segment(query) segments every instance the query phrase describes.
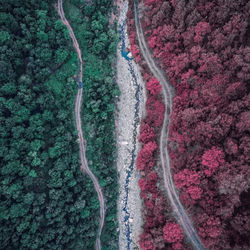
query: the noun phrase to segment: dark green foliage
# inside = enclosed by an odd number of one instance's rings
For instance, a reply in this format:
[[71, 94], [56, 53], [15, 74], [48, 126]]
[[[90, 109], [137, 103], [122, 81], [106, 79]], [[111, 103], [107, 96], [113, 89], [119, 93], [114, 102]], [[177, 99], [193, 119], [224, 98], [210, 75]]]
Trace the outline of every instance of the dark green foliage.
[[67, 30], [58, 18], [54, 5], [51, 1], [41, 0], [31, 1], [2, 0], [0, 3], [1, 7], [0, 22], [1, 27], [0, 38], [0, 145], [0, 200], [0, 249], [26, 249], [93, 249], [97, 230], [99, 209], [96, 201], [97, 197], [91, 180], [80, 172], [79, 155], [79, 150], [74, 122], [74, 103], [77, 87], [72, 76], [77, 73], [77, 59]]
[[103, 188], [105, 197], [107, 200], [107, 210], [106, 219], [102, 235], [102, 249], [117, 249], [117, 221], [116, 217], [117, 211], [117, 197], [118, 193], [117, 174], [114, 164], [116, 154], [115, 147], [114, 106], [115, 97], [119, 95], [119, 89], [115, 82], [115, 73], [112, 67], [115, 63], [115, 57], [117, 41], [116, 27], [109, 24], [109, 16], [113, 1], [109, 0], [103, 1], [96, 0], [89, 4], [77, 4], [77, 1], [70, 0], [64, 2], [64, 9], [67, 17], [71, 24], [81, 48], [84, 62], [83, 71], [83, 81], [84, 85], [83, 92], [83, 105], [82, 114], [84, 135], [87, 140], [87, 150], [86, 154], [90, 167], [99, 180], [100, 184]]

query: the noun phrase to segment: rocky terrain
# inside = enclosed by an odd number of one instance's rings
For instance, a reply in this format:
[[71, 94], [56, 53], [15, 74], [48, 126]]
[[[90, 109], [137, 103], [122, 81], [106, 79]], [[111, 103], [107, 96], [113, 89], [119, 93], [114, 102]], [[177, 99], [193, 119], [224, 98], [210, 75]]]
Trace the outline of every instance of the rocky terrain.
[[[119, 176], [119, 181], [120, 187], [118, 205], [118, 215], [120, 235], [119, 240], [119, 249], [139, 249], [138, 238], [141, 232], [142, 221], [140, 191], [138, 184], [139, 177], [139, 173], [135, 168], [135, 160], [139, 147], [137, 139], [139, 132], [140, 121], [144, 114], [144, 103], [146, 99], [145, 95], [144, 84], [138, 67], [133, 60], [127, 61], [122, 55], [121, 51], [122, 41], [119, 42], [117, 52], [117, 80], [121, 93], [120, 98], [117, 104], [116, 126], [118, 155], [117, 162], [117, 168]], [[126, 18], [126, 14], [128, 6], [127, 0], [125, 1], [119, 6], [121, 7], [118, 22], [119, 31]], [[126, 47], [129, 47], [129, 42], [127, 34], [126, 24], [124, 27], [124, 38]]]

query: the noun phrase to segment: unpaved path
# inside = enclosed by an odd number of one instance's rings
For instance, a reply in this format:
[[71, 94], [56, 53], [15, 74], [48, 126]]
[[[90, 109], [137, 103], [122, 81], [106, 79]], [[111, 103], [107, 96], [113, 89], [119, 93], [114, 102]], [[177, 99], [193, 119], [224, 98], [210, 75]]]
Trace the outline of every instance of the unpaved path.
[[130, 47], [127, 32], [126, 19], [126, 15], [128, 7], [128, 2], [127, 0], [120, 4], [120, 12], [118, 20], [119, 32], [121, 39], [118, 45], [117, 56], [117, 80], [121, 93], [117, 107], [116, 123], [117, 143], [118, 152], [117, 163], [117, 168], [119, 176], [119, 182], [118, 217], [120, 234], [119, 237], [119, 250], [139, 249], [138, 239], [142, 231], [142, 212], [141, 214], [142, 205], [139, 186], [138, 187], [139, 173], [135, 167], [135, 161], [139, 148], [137, 137], [139, 134], [139, 128], [142, 115], [143, 117], [145, 96], [144, 85], [138, 66], [133, 60], [129, 60], [124, 50], [126, 47]]
[[[101, 187], [100, 186], [97, 179], [90, 169], [89, 169], [85, 154], [85, 149], [86, 151], [85, 144], [86, 144], [83, 135], [81, 122], [81, 118], [80, 114], [81, 112], [83, 88], [82, 87], [78, 89], [78, 90], [75, 103], [75, 120], [78, 133], [79, 141], [80, 154], [81, 166], [81, 170], [83, 173], [87, 173], [93, 182], [94, 184], [95, 189], [98, 195], [98, 197], [100, 204], [100, 220], [97, 238], [96, 241], [96, 248], [97, 250], [101, 250], [101, 244], [100, 237], [101, 235], [105, 217], [105, 203], [104, 198]], [[82, 59], [81, 52], [79, 45], [75, 36], [73, 30], [70, 25], [64, 14], [63, 6], [63, 2], [62, 0], [58, 0], [57, 7], [58, 13], [62, 21], [67, 27], [70, 33], [70, 36], [72, 40], [77, 53], [79, 64], [79, 74], [78, 72], [79, 77], [78, 81], [82, 83], [82, 67], [83, 63]]]
[[140, 50], [144, 57], [148, 65], [150, 70], [154, 76], [158, 79], [163, 87], [163, 92], [165, 107], [164, 121], [163, 124], [160, 139], [160, 155], [164, 176], [164, 183], [167, 193], [168, 198], [174, 212], [179, 223], [182, 227], [188, 239], [192, 245], [194, 249], [204, 249], [203, 245], [190, 219], [180, 201], [174, 184], [171, 172], [170, 165], [170, 161], [167, 149], [170, 117], [167, 111], [169, 107], [170, 112], [172, 108], [172, 100], [173, 96], [172, 92], [172, 88], [170, 84], [166, 79], [159, 68], [156, 65], [152, 57], [145, 40], [139, 17], [137, 0], [134, 0], [134, 10], [135, 18], [136, 32]]

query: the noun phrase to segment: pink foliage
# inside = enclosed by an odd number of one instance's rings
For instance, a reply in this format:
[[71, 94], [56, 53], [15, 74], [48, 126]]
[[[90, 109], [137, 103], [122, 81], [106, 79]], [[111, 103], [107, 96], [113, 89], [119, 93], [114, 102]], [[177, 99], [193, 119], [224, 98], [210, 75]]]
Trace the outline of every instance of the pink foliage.
[[167, 221], [163, 229], [164, 238], [166, 242], [171, 243], [181, 242], [184, 236], [183, 234], [183, 230], [181, 229], [180, 225], [175, 223], [169, 222]]
[[151, 95], [156, 95], [160, 93], [162, 88], [162, 87], [159, 82], [156, 78], [152, 77], [147, 83], [146, 85], [147, 89]]
[[154, 5], [158, 4], [162, 2], [162, 0], [145, 0], [144, 3], [146, 6], [149, 5]]
[[156, 47], [157, 43], [157, 37], [152, 35], [148, 38], [148, 44], [150, 48], [152, 48]]
[[172, 246], [174, 250], [179, 250], [184, 249], [182, 244], [179, 242], [176, 243], [175, 242]]
[[151, 125], [155, 127], [159, 127], [162, 125], [164, 117], [165, 107], [161, 100], [155, 99], [155, 97], [151, 96], [149, 97], [148, 98], [146, 104], [147, 115], [147, 119], [150, 123]]
[[144, 191], [148, 189], [147, 186], [147, 182], [145, 178], [140, 178], [138, 182], [139, 185], [142, 191]]
[[208, 177], [212, 175], [212, 174], [216, 172], [220, 165], [222, 165], [224, 162], [224, 154], [222, 150], [219, 148], [213, 147], [209, 150], [205, 151], [205, 152], [202, 157], [202, 165], [208, 167], [205, 171], [205, 173]]
[[187, 188], [187, 193], [189, 193], [189, 194], [193, 200], [197, 200], [201, 198], [202, 193], [202, 189], [196, 186], [191, 186]]
[[220, 234], [221, 236], [222, 231], [220, 219], [213, 216], [210, 216], [204, 215], [202, 226], [202, 227], [199, 228], [198, 232], [199, 236], [203, 239], [203, 242], [206, 248], [208, 248], [217, 243], [218, 243], [219, 239]]
[[236, 141], [231, 138], [228, 138], [225, 142], [225, 152], [230, 155], [236, 155], [238, 152], [238, 146], [236, 142]]
[[192, 199], [188, 193], [184, 191], [182, 191], [180, 195], [180, 200], [183, 205], [187, 208], [196, 203], [196, 200]]
[[140, 133], [139, 140], [140, 141], [143, 143], [148, 143], [146, 142], [153, 141], [155, 138], [155, 133], [153, 128], [149, 126], [146, 122], [143, 122], [141, 125], [140, 129]]
[[150, 141], [144, 145], [139, 153], [136, 161], [136, 165], [138, 170], [143, 170], [147, 167], [148, 168], [152, 167], [153, 159], [153, 154], [154, 152], [157, 148], [157, 144], [155, 142], [151, 141]]
[[225, 94], [228, 98], [233, 99], [237, 99], [243, 96], [246, 90], [245, 85], [241, 82], [236, 82], [232, 84], [226, 89]]
[[152, 241], [153, 243], [152, 236], [148, 233], [142, 233], [144, 234], [140, 235], [140, 239], [139, 244], [140, 242], [140, 248], [144, 250], [152, 250], [150, 249], [154, 250], [156, 248], [154, 247]]
[[174, 177], [175, 185], [180, 189], [184, 187], [189, 187], [194, 184], [195, 185], [199, 185], [200, 183], [200, 177], [198, 173], [194, 171], [191, 171], [187, 169], [185, 169], [174, 175]]
[[247, 231], [248, 233], [250, 229], [250, 221], [249, 216], [250, 216], [249, 212], [243, 212], [243, 214], [237, 214], [237, 215], [231, 222], [231, 224], [235, 231], [239, 232], [242, 235], [247, 235]]
[[[180, 190], [181, 201], [189, 210], [197, 230], [206, 248], [213, 249], [248, 249], [249, 245], [243, 232], [250, 233], [249, 224], [245, 222], [248, 215], [244, 210], [243, 193], [249, 189], [250, 181], [247, 168], [250, 158], [250, 139], [249, 135], [250, 121], [249, 113], [250, 99], [248, 83], [250, 78], [250, 54], [248, 34], [249, 4], [242, 0], [236, 1], [204, 1], [144, 0], [145, 8], [140, 8], [143, 14], [141, 18], [145, 36], [154, 56], [161, 65], [175, 89], [169, 134], [169, 149], [175, 184]], [[161, 244], [162, 236], [155, 228], [163, 214], [152, 206], [158, 207], [155, 202], [157, 192], [152, 193], [146, 191], [141, 194], [147, 202], [148, 212], [156, 210], [157, 220], [150, 213], [148, 227], [143, 230], [149, 230], [152, 237], [153, 246], [159, 249], [181, 249], [181, 242]], [[145, 120], [149, 126], [153, 128], [157, 141], [158, 129], [162, 124], [164, 113], [164, 107], [157, 103], [159, 96], [157, 87], [150, 83], [148, 87], [147, 116]], [[131, 32], [134, 36], [131, 42], [136, 43], [134, 22], [129, 21]], [[144, 72], [149, 72], [145, 62], [141, 57], [140, 65]], [[145, 143], [151, 141], [151, 130], [145, 133]], [[148, 167], [148, 162], [142, 173], [147, 176], [152, 169]], [[197, 218], [201, 213], [203, 220]], [[151, 80], [147, 75], [146, 83]], [[187, 249], [186, 244], [182, 249]], [[149, 186], [149, 179], [146, 179]]]
[[239, 117], [239, 121], [236, 125], [236, 129], [237, 128], [239, 132], [247, 131], [250, 132], [250, 111], [245, 111], [247, 112], [242, 112]]
[[209, 23], [205, 22], [200, 22], [196, 25], [195, 30], [195, 32], [196, 34], [194, 38], [195, 42], [201, 42], [204, 36], [211, 31]]
[[151, 183], [156, 183], [156, 182], [158, 178], [158, 176], [156, 172], [152, 171], [147, 175], [147, 177]]

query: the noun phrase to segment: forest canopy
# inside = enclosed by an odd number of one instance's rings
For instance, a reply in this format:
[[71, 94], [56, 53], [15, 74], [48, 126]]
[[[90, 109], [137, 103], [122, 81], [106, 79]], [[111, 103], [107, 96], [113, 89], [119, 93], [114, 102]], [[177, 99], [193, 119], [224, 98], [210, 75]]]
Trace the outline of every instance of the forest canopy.
[[[0, 172], [1, 192], [0, 219], [1, 226], [0, 237], [0, 249], [93, 249], [96, 237], [98, 223], [99, 205], [93, 185], [88, 176], [80, 173], [79, 150], [77, 142], [77, 134], [74, 122], [74, 103], [77, 87], [74, 76], [78, 73], [78, 62], [68, 31], [59, 18], [53, 2], [47, 0], [27, 1], [1, 1], [0, 30], [0, 63], [1, 67], [0, 80], [0, 138], [1, 142], [0, 155], [1, 168]], [[84, 123], [95, 124], [84, 131], [90, 134], [90, 129], [98, 132], [93, 139], [87, 138], [88, 144], [88, 160], [92, 160], [92, 167], [98, 176], [105, 190], [108, 201], [109, 213], [107, 219], [107, 230], [115, 231], [116, 195], [114, 188], [116, 184], [116, 173], [113, 167], [114, 154], [113, 149], [114, 138], [113, 133], [113, 99], [119, 92], [114, 86], [113, 76], [115, 72], [110, 71], [111, 57], [117, 43], [110, 44], [108, 37], [116, 36], [108, 27], [108, 12], [112, 6], [110, 1], [94, 1], [92, 5], [85, 4], [79, 22], [74, 24], [84, 29], [81, 46], [86, 56], [86, 66], [85, 81], [88, 86], [84, 103], [84, 108], [89, 110], [84, 118]], [[72, 1], [69, 11], [75, 10], [81, 13], [79, 4], [83, 5], [85, 1]], [[99, 67], [91, 76], [87, 77], [93, 69], [91, 65], [95, 61]], [[116, 244], [116, 237], [112, 240], [107, 240], [106, 244]], [[100, 27], [101, 35], [96, 34], [95, 26]], [[101, 105], [96, 100], [101, 97], [105, 102]], [[92, 19], [83, 17], [95, 12]], [[103, 142], [111, 146], [104, 149]], [[87, 107], [87, 101], [92, 101], [92, 105]], [[107, 237], [113, 236], [107, 232]], [[102, 64], [107, 66], [103, 70]]]

